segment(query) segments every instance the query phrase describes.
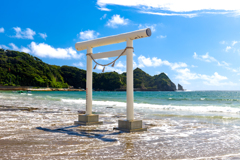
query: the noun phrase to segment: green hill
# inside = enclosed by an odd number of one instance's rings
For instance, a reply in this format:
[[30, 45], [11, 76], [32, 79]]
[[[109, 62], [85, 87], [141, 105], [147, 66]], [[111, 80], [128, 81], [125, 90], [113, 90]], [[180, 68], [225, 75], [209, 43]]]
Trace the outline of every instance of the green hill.
[[60, 67], [58, 66], [50, 65], [43, 62], [38, 58], [23, 52], [13, 51], [0, 49], [0, 84], [4, 86], [31, 86], [48, 87], [46, 86], [60, 88], [64, 87], [68, 87], [68, 84], [64, 82], [63, 78], [60, 72]]
[[[0, 49], [0, 85], [5, 86], [29, 86], [44, 87], [65, 88], [69, 86], [74, 86], [74, 88], [86, 88], [86, 71], [75, 67], [67, 66], [62, 66], [50, 65], [43, 62], [39, 58], [35, 57], [23, 52], [13, 51]], [[134, 69], [134, 88], [138, 88], [144, 90], [176, 91], [176, 87], [164, 72], [158, 75], [151, 76], [143, 71], [139, 68]], [[126, 73], [119, 74], [115, 72], [97, 73], [93, 72], [93, 88], [96, 90], [115, 90], [120, 88], [125, 89], [126, 87]]]

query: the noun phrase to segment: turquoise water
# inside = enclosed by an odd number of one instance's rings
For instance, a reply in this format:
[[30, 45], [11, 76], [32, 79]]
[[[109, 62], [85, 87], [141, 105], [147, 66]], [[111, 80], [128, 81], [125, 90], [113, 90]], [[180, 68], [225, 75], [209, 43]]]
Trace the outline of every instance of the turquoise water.
[[[134, 92], [134, 108], [137, 110], [142, 110], [145, 114], [155, 112], [163, 111], [168, 113], [181, 114], [188, 114], [192, 115], [205, 114], [215, 114], [217, 115], [222, 114], [226, 114], [226, 116], [238, 117], [240, 113], [240, 91], [197, 91], [171, 92], [162, 92]], [[86, 94], [85, 92], [71, 91], [55, 91], [51, 92], [37, 91], [33, 91], [30, 93], [24, 93], [20, 94], [16, 92], [5, 92], [1, 91], [0, 94], [0, 105], [27, 106], [49, 108], [47, 107], [58, 109], [56, 108], [61, 108], [77, 110], [85, 110], [85, 104]], [[93, 106], [95, 110], [104, 106], [106, 107], [108, 106], [118, 108], [122, 108], [126, 107], [126, 92], [108, 92], [105, 91], [101, 92], [93, 92]], [[126, 111], [120, 110], [124, 113]]]
[[[174, 92], [168, 91], [170, 92], [154, 92], [148, 91], [150, 92], [134, 92], [134, 103], [162, 105], [183, 106], [210, 106], [223, 107], [240, 108], [240, 91], [194, 91]], [[60, 101], [64, 99], [71, 100], [86, 100], [86, 92], [68, 91], [69, 92], [63, 91], [55, 91], [51, 92], [37, 91], [33, 91], [30, 93], [25, 93], [21, 94], [14, 92], [6, 91], [8, 92], [2, 91], [0, 94], [0, 98], [5, 96], [10, 98], [13, 97], [23, 97], [21, 98], [31, 97], [35, 99], [43, 99], [51, 101]], [[111, 92], [102, 91], [98, 92], [93, 92], [93, 101], [107, 101], [122, 102], [126, 102], [126, 92]]]

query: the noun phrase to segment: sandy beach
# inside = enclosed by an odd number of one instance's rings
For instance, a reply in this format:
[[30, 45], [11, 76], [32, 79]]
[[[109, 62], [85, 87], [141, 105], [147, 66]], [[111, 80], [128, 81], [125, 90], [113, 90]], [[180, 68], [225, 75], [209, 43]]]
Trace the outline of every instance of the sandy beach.
[[[145, 126], [148, 127], [148, 131], [139, 133], [124, 133], [113, 129], [117, 124], [118, 117], [125, 119], [124, 115], [118, 115], [112, 116], [105, 114], [100, 114], [100, 120], [104, 121], [104, 125], [92, 126], [74, 126], [73, 123], [77, 118], [77, 114], [70, 110], [62, 110], [54, 111], [50, 109], [44, 109], [21, 107], [23, 108], [0, 106], [0, 159], [224, 159], [228, 158], [232, 159], [236, 159], [240, 157], [239, 150], [236, 146], [235, 142], [231, 142], [234, 133], [226, 129], [221, 131], [229, 137], [219, 136], [223, 134], [213, 132], [220, 126], [197, 122], [185, 121], [185, 125], [180, 125], [175, 121], [171, 121], [167, 118], [158, 120], [151, 120], [144, 119]], [[230, 149], [235, 154], [228, 154]], [[231, 148], [231, 143], [234, 144]], [[212, 145], [214, 142], [214, 148]]]

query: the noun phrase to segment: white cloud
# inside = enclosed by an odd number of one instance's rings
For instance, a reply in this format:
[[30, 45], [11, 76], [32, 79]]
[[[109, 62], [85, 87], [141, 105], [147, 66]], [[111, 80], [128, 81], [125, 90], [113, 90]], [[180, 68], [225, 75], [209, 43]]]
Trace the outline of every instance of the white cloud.
[[224, 61], [221, 62], [216, 59], [213, 57], [209, 56], [209, 55], [207, 52], [206, 55], [197, 55], [195, 51], [193, 56], [196, 60], [197, 59], [207, 62], [213, 62], [217, 63], [217, 65], [229, 70], [233, 72], [240, 72], [240, 70], [229, 67], [231, 64]]
[[124, 66], [123, 64], [120, 60], [116, 65], [116, 67], [121, 68], [126, 68], [125, 64]]
[[110, 18], [112, 19], [109, 19], [106, 25], [113, 28], [117, 28], [119, 24], [120, 25], [127, 25], [129, 23], [129, 19], [124, 19], [124, 17], [119, 17], [121, 16], [117, 14], [115, 15], [114, 15]]
[[213, 12], [217, 14], [218, 13], [222, 15], [223, 11], [232, 13], [233, 12], [238, 12], [238, 14], [240, 10], [240, 6], [238, 2], [239, 1], [234, 0], [222, 1], [213, 0], [209, 2], [208, 0], [194, 0], [196, 1], [190, 0], [181, 0], [183, 1], [175, 0], [126, 0], [98, 0], [97, 3], [100, 6], [114, 5], [118, 5], [130, 7], [134, 7], [138, 8], [142, 10], [157, 10], [157, 9], [166, 11], [175, 12], [196, 12], [203, 11], [207, 13], [206, 11], [215, 11]]
[[195, 68], [199, 66], [191, 65], [192, 68]]
[[190, 80], [194, 80], [199, 78], [199, 76], [195, 73], [191, 73], [190, 69], [186, 68], [184, 69], [178, 69], [176, 70], [178, 74], [175, 78], [180, 80], [182, 82], [180, 83], [186, 84], [190, 84], [189, 81]]
[[45, 33], [39, 33], [40, 37], [41, 36], [45, 41], [47, 37], [47, 34]]
[[187, 64], [182, 62], [178, 62], [180, 63], [171, 63], [167, 66], [170, 66], [172, 70], [174, 70], [178, 68], [187, 67]]
[[218, 65], [221, 66], [229, 66], [230, 64], [224, 61], [221, 62], [223, 63], [218, 62]]
[[138, 67], [137, 63], [133, 60], [133, 69], [137, 68]]
[[[146, 58], [146, 57], [141, 55], [141, 56], [138, 57], [138, 61], [139, 65], [138, 65], [134, 62], [135, 67], [155, 67], [163, 65], [170, 67], [173, 71], [177, 72], [177, 74], [175, 78], [179, 80], [183, 84], [190, 84], [190, 82], [188, 81], [195, 80], [203, 80], [203, 83], [207, 85], [213, 85], [217, 86], [226, 85], [236, 85], [236, 84], [229, 81], [230, 82], [226, 82], [226, 81], [228, 78], [224, 76], [220, 75], [216, 72], [212, 75], [211, 76], [203, 74], [199, 74], [191, 72], [189, 68], [185, 68], [188, 66], [186, 63], [180, 62], [176, 63], [172, 63], [168, 61], [159, 59], [156, 57], [150, 58]], [[198, 56], [195, 52], [195, 58], [203, 60], [207, 62], [217, 62], [221, 65], [225, 67], [228, 67], [229, 64], [223, 60], [222, 63], [219, 62], [214, 58], [208, 55], [209, 54]], [[198, 67], [193, 65], [192, 65], [191, 67]]]
[[73, 63], [73, 66], [80, 67], [84, 67], [83, 63], [81, 62], [77, 63]]
[[5, 49], [10, 49], [8, 46], [4, 45], [0, 45], [0, 48]]
[[0, 33], [4, 33], [4, 28], [2, 26], [0, 29]]
[[111, 11], [111, 9], [109, 9], [103, 6], [98, 7], [99, 10], [104, 11]]
[[152, 32], [155, 32], [156, 30], [156, 26], [158, 25], [154, 24], [151, 25], [147, 24], [143, 24], [145, 25], [139, 24], [138, 28], [141, 29], [150, 28]]
[[237, 41], [232, 41], [232, 46], [233, 46], [239, 42]]
[[79, 38], [83, 40], [89, 40], [97, 38], [100, 34], [99, 33], [94, 31], [95, 30], [88, 30], [86, 31], [80, 32], [79, 36], [80, 34]]
[[231, 46], [227, 46], [225, 50], [227, 53], [232, 47]]
[[156, 37], [158, 38], [162, 38], [160, 39], [165, 38], [168, 36], [164, 35], [166, 36], [160, 35], [158, 36]]
[[11, 43], [9, 43], [9, 46], [11, 46], [13, 50], [19, 50], [17, 46], [15, 44]]
[[[104, 72], [113, 72], [114, 71], [120, 74], [124, 72], [125, 72], [125, 70], [119, 69], [115, 67], [106, 66]], [[102, 72], [103, 68], [103, 67], [98, 65], [96, 69], [101, 70]]]
[[182, 13], [184, 14], [179, 13], [181, 14], [175, 13], [168, 13], [154, 12], [144, 11], [140, 11], [140, 13], [150, 14], [164, 16], [184, 16], [182, 17], [192, 18], [197, 16], [197, 14], [193, 13], [195, 14], [191, 14], [189, 13], [190, 14]]
[[195, 51], [193, 57], [194, 59], [198, 59], [206, 62], [219, 62], [213, 57], [209, 56], [209, 53], [207, 53], [204, 55], [197, 55]]
[[99, 60], [109, 60], [109, 58], [102, 58]]
[[218, 43], [222, 44], [226, 44], [226, 42], [225, 41], [221, 41]]
[[28, 45], [28, 48], [26, 47], [21, 46], [21, 48], [17, 47], [14, 43], [10, 43], [9, 46], [11, 46], [11, 48], [4, 45], [0, 45], [0, 47], [1, 47], [5, 49], [10, 49], [19, 51], [23, 52], [30, 53], [39, 57], [44, 57], [55, 58], [64, 59], [69, 58], [80, 59], [84, 55], [83, 53], [77, 54], [76, 49], [75, 51], [72, 47], [66, 48], [55, 48], [49, 45], [44, 43], [40, 43], [38, 44], [34, 42], [30, 42], [32, 43]]
[[99, 19], [101, 20], [106, 18], [107, 14], [105, 14]]
[[30, 49], [32, 54], [33, 54], [40, 57], [58, 58], [60, 59], [71, 58], [80, 59], [83, 55], [83, 53], [77, 54], [77, 53], [72, 47], [66, 48], [55, 48], [49, 45], [44, 43], [40, 43], [38, 44], [34, 42], [31, 42], [31, 44], [29, 46]]
[[163, 65], [168, 66], [173, 70], [178, 69], [176, 68], [187, 67], [187, 64], [185, 63], [179, 62], [181, 63], [171, 63], [168, 61], [159, 59], [156, 57], [150, 58], [146, 58], [146, 57], [141, 55], [141, 56], [138, 57], [138, 63], [139, 63], [138, 67], [142, 68], [146, 66], [147, 67], [155, 67]]
[[229, 79], [227, 77], [219, 75], [216, 71], [214, 74], [215, 75], [210, 76], [204, 75], [200, 75], [200, 78], [204, 80], [207, 80], [203, 83], [210, 85], [218, 85], [219, 83], [219, 81], [225, 80]]
[[33, 37], [36, 33], [36, 32], [29, 28], [25, 28], [27, 29], [24, 31], [22, 31], [20, 27], [13, 27], [14, 31], [15, 29], [16, 35], [12, 37], [14, 37], [24, 39], [35, 39]]
[[[230, 81], [226, 82], [224, 81], [228, 79], [227, 77], [219, 75], [216, 71], [213, 75], [209, 76], [210, 75], [199, 74], [193, 73], [187, 68], [184, 69], [178, 69], [176, 70], [178, 74], [175, 78], [180, 80], [181, 83], [186, 84], [190, 84], [189, 80], [195, 80], [200, 79], [198, 80], [203, 80], [203, 83], [207, 85], [215, 86], [230, 85], [237, 85], [237, 84]], [[222, 82], [223, 81], [225, 82]]]
[[22, 47], [20, 48], [19, 48], [13, 43], [9, 43], [9, 46], [13, 47], [12, 48], [12, 50], [20, 51], [21, 52], [30, 53], [30, 49], [25, 47], [20, 46]]

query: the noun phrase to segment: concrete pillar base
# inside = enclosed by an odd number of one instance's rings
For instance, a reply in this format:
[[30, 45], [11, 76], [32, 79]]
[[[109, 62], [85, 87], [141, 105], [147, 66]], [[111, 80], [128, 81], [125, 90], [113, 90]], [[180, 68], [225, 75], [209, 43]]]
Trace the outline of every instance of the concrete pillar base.
[[118, 128], [114, 128], [114, 129], [123, 131], [124, 132], [138, 132], [147, 131], [147, 128], [142, 128], [142, 120], [134, 120], [130, 121], [126, 120], [118, 120]]
[[74, 121], [74, 124], [77, 125], [98, 125], [103, 124], [103, 122], [99, 122], [99, 115], [95, 115], [93, 114], [89, 115], [83, 114], [79, 114], [78, 117], [78, 121]]

